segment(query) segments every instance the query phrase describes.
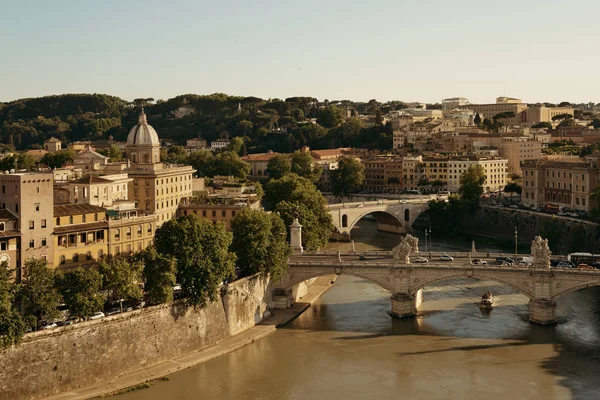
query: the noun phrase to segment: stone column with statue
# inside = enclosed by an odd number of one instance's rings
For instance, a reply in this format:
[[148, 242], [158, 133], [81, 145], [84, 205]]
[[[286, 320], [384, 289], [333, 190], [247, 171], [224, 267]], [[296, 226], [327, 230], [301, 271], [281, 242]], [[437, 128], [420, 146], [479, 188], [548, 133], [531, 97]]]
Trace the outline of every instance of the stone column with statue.
[[303, 251], [302, 240], [302, 226], [299, 222], [297, 218], [294, 218], [293, 223], [289, 226], [290, 230], [290, 244], [292, 251], [292, 255], [302, 255]]
[[556, 308], [556, 304], [550, 297], [550, 277], [542, 271], [550, 271], [550, 259], [551, 251], [549, 247], [547, 239], [543, 239], [537, 235], [532, 242], [531, 249], [531, 255], [533, 259], [533, 270], [540, 272], [534, 276], [534, 291], [535, 299], [530, 300], [529, 305], [530, 316], [529, 321], [540, 324], [552, 324], [556, 323], [556, 317], [555, 312]]

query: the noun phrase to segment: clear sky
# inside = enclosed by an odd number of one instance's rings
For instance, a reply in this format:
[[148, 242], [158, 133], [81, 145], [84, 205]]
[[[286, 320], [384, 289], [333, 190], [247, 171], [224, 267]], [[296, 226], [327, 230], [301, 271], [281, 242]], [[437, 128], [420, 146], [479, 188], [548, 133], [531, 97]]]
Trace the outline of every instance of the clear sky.
[[518, 97], [527, 102], [547, 101], [600, 102], [600, 55], [598, 51], [600, 2], [596, 0], [441, 1], [435, 0], [346, 1], [330, 0], [146, 0], [110, 0], [36, 1], [3, 1], [0, 14], [0, 101], [62, 93], [107, 93], [131, 100], [138, 97], [168, 98], [185, 93], [208, 94], [217, 92], [266, 98], [300, 96], [313, 96], [319, 99], [367, 101], [371, 99], [438, 102], [447, 97], [467, 97], [473, 102], [493, 102], [498, 95]]

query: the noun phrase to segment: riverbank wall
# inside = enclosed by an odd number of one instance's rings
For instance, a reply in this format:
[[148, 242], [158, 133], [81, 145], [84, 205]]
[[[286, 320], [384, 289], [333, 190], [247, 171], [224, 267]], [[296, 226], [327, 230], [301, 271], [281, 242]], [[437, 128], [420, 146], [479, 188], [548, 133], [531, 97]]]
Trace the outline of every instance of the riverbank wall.
[[[526, 244], [528, 250], [535, 236], [541, 236], [548, 239], [553, 254], [566, 254], [572, 252], [583, 252], [600, 253], [600, 226], [595, 223], [588, 221], [525, 210], [493, 207], [480, 206], [473, 215], [466, 215], [457, 232], [478, 241], [477, 238], [484, 239], [501, 247], [514, 248], [516, 227], [519, 247]], [[423, 228], [429, 226], [429, 221], [425, 212], [412, 226]]]
[[161, 305], [45, 331], [35, 332], [25, 335], [22, 343], [0, 353], [0, 399], [35, 399], [109, 380], [176, 357], [211, 346], [256, 325], [269, 315], [272, 289], [267, 277], [252, 276], [238, 280], [222, 288], [221, 299], [201, 308], [186, 307], [181, 301], [170, 305]]

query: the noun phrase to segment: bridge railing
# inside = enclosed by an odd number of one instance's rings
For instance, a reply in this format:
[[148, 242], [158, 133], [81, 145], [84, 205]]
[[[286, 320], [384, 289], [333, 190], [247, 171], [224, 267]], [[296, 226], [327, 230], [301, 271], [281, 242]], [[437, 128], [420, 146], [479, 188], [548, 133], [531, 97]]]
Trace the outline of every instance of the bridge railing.
[[[522, 254], [506, 253], [484, 252], [477, 252], [473, 253], [467, 252], [450, 252], [428, 251], [419, 251], [419, 253], [412, 253], [411, 257], [421, 256], [431, 258], [429, 259], [438, 258], [442, 255], [448, 255], [454, 258], [468, 258], [470, 254], [472, 259], [477, 258], [510, 258], [515, 259], [515, 256], [519, 260], [525, 257], [531, 257], [531, 254]], [[393, 252], [388, 250], [360, 251], [345, 250], [338, 253], [343, 256], [355, 256], [361, 254], [367, 257], [391, 257]], [[311, 256], [322, 256], [337, 257], [338, 251], [336, 250], [328, 250], [324, 251], [305, 251], [302, 255]], [[567, 259], [567, 255], [552, 255], [551, 260], [559, 260], [563, 261]]]

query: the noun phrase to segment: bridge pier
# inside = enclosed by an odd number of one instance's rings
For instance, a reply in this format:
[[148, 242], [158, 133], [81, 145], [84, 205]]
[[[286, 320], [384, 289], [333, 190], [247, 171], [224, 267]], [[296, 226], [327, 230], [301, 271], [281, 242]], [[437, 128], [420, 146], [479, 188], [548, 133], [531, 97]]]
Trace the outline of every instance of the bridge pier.
[[418, 290], [414, 296], [404, 293], [396, 293], [390, 297], [391, 301], [391, 314], [392, 316], [400, 319], [405, 318], [414, 317], [417, 313], [419, 309], [422, 302], [422, 290]]
[[551, 300], [539, 299], [537, 300], [530, 300], [529, 305], [529, 318], [530, 322], [538, 324], [546, 325], [555, 324], [556, 322], [555, 314], [556, 308], [556, 302]]

